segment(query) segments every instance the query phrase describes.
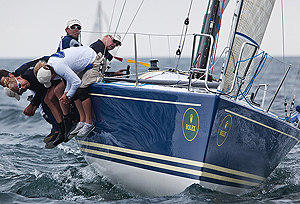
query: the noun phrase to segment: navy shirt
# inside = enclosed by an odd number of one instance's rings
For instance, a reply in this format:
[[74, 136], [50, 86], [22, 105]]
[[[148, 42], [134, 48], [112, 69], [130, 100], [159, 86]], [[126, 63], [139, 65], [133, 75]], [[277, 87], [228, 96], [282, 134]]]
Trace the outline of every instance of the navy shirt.
[[113, 56], [109, 53], [107, 49], [105, 49], [105, 46], [103, 42], [99, 39], [98, 40], [90, 45], [91, 48], [98, 54], [100, 51], [105, 57], [105, 58], [109, 60], [110, 62], [113, 58]]
[[47, 62], [50, 57], [51, 56], [43, 56], [43, 57], [30, 61], [25, 63], [15, 70], [12, 74], [16, 75], [14, 76], [19, 76], [24, 73], [24, 72], [30, 68], [35, 66], [39, 61], [43, 61]]
[[[66, 49], [72, 47], [78, 47], [80, 46], [80, 42], [79, 44], [78, 39], [74, 38], [69, 35], [65, 36], [64, 37], [59, 44], [57, 51], [57, 52], [61, 51], [61, 46], [62, 48], [62, 49]], [[62, 47], [61, 45], [62, 42]]]

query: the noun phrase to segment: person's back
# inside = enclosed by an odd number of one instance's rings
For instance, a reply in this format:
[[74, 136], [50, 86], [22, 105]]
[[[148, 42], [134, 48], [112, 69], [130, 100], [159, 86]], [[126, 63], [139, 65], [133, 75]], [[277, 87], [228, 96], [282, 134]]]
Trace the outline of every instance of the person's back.
[[48, 62], [49, 65], [52, 66], [59, 76], [61, 72], [62, 71], [60, 67], [64, 67], [67, 66], [75, 72], [83, 71], [89, 64], [91, 64], [96, 57], [96, 52], [92, 49], [90, 47], [84, 46], [80, 46], [82, 47], [72, 47], [59, 52], [51, 56]]

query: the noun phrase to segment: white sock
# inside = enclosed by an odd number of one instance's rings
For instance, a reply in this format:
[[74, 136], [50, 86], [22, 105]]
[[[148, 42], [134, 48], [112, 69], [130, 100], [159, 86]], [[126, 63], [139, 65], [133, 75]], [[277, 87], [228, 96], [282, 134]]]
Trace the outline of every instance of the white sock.
[[85, 123], [85, 125], [89, 127], [93, 126], [93, 124], [91, 124]]

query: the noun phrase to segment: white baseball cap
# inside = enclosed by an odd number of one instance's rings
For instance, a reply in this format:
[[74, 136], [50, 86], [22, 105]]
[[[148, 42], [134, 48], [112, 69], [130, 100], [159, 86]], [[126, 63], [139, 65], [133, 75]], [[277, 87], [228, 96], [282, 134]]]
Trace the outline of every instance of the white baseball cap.
[[81, 27], [81, 25], [80, 21], [76, 19], [71, 19], [73, 20], [69, 20], [67, 23], [67, 27], [69, 27], [73, 25], [80, 25]]
[[36, 76], [38, 81], [42, 84], [44, 84], [45, 87], [48, 88], [51, 86], [51, 77], [52, 75], [50, 70], [48, 69], [46, 69], [42, 67], [43, 68], [40, 68], [37, 72]]
[[19, 101], [20, 100], [20, 96], [16, 93], [11, 90], [7, 87], [5, 87], [3, 88], [6, 95], [10, 97], [14, 97]]
[[115, 40], [119, 42], [120, 43], [119, 46], [121, 46], [122, 45], [121, 40], [121, 36], [118, 34], [117, 34], [112, 38]]

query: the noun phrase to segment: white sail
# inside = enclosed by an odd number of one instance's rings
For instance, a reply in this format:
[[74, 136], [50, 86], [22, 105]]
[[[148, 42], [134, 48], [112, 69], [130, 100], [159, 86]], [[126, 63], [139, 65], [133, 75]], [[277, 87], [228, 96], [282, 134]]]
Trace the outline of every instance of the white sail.
[[[238, 70], [236, 70], [237, 61], [240, 59], [245, 60], [250, 58], [256, 54], [255, 48], [260, 46], [268, 23], [275, 1], [276, 0], [238, 0], [237, 3], [237, 8], [234, 15], [237, 16], [236, 21], [236, 26], [233, 26], [232, 35], [232, 39], [228, 46], [232, 48], [227, 58], [227, 67], [225, 72], [225, 76], [223, 90], [225, 92], [232, 91], [230, 95], [237, 95], [236, 91], [240, 89], [236, 88], [243, 82], [241, 89], [242, 91], [248, 86], [249, 82], [249, 75], [247, 78], [247, 73], [250, 73], [253, 63], [249, 60], [239, 64]], [[234, 75], [237, 71], [238, 75], [237, 80], [234, 79]], [[241, 49], [244, 43], [244, 50], [240, 56]], [[242, 79], [245, 77], [244, 81]]]
[[103, 34], [103, 33], [100, 32], [103, 30], [103, 27], [101, 19], [104, 17], [103, 12], [101, 8], [101, 4], [99, 0], [98, 3], [98, 4], [96, 16], [94, 22], [93, 29], [89, 37], [89, 41], [88, 41], [89, 43], [87, 44], [90, 44], [94, 42], [98, 39], [101, 39]]

